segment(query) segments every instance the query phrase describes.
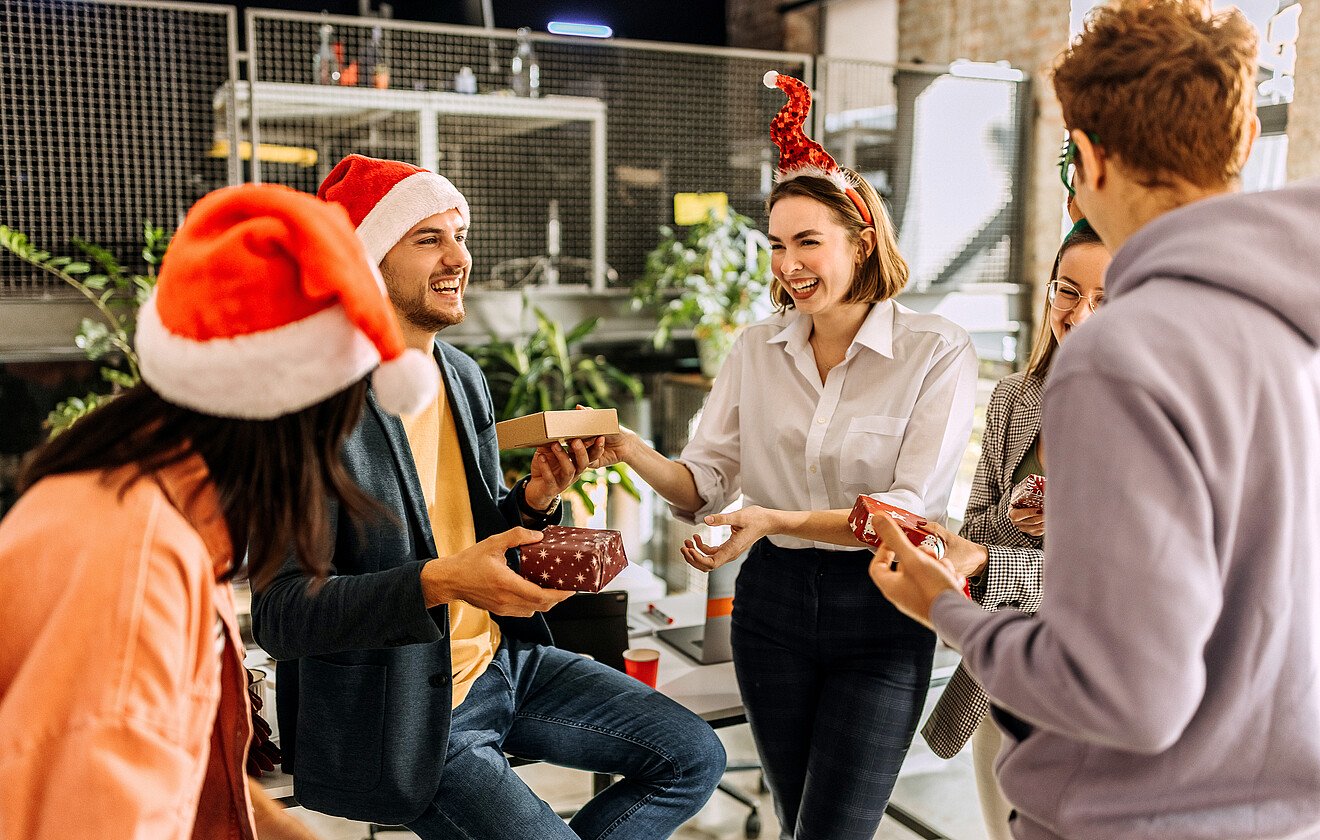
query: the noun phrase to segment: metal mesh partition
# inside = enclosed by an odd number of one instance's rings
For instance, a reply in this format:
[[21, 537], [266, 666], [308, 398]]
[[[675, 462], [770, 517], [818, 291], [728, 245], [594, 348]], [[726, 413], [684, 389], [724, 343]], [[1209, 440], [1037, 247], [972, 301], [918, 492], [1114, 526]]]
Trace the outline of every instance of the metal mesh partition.
[[947, 290], [968, 282], [1021, 282], [1018, 255], [1023, 224], [1024, 180], [1022, 154], [1026, 136], [1024, 108], [1031, 102], [1027, 84], [1012, 77], [1021, 75], [1006, 67], [953, 67], [953, 72], [825, 58], [817, 64], [824, 105], [815, 117], [824, 144], [842, 163], [859, 171], [886, 197], [899, 235], [900, 247], [912, 270], [910, 288], [918, 292]]
[[[646, 253], [657, 243], [659, 225], [672, 223], [674, 193], [724, 191], [735, 209], [757, 217], [766, 194], [773, 157], [766, 126], [782, 102], [759, 84], [766, 69], [809, 74], [809, 56], [532, 37], [540, 72], [540, 98], [517, 97], [512, 94], [510, 66], [518, 42], [512, 32], [252, 10], [248, 18], [259, 142], [280, 148], [259, 149], [259, 177], [311, 190], [343, 154], [354, 152], [409, 160], [448, 175], [469, 198], [473, 214], [474, 286], [503, 289], [532, 283], [629, 287], [641, 274]], [[324, 26], [332, 49], [348, 76], [329, 86], [315, 73]], [[464, 66], [472, 69], [477, 93], [456, 93]], [[381, 65], [388, 67], [387, 90], [367, 86], [385, 79], [363, 68]]]
[[[235, 72], [235, 11], [229, 7], [51, 0], [0, 0], [0, 160], [0, 222], [22, 231], [45, 250], [70, 253], [73, 237], [101, 244], [130, 266], [142, 248], [141, 231], [144, 220], [172, 228], [198, 196], [238, 179], [236, 160], [208, 156], [213, 144], [212, 96]], [[33, 298], [72, 293], [56, 279], [44, 277], [7, 255], [0, 257], [0, 298]]]

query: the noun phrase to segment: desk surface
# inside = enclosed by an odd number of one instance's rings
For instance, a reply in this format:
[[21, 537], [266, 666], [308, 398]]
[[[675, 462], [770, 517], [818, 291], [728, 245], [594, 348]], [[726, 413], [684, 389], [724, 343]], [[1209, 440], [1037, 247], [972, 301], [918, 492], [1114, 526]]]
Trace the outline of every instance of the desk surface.
[[[709, 665], [699, 664], [659, 637], [652, 634], [630, 638], [630, 648], [655, 648], [661, 652], [656, 688], [716, 727], [744, 722], [745, 718], [732, 662]], [[685, 593], [658, 599], [654, 603], [661, 611], [675, 620], [673, 624], [654, 623], [656, 629], [694, 626], [705, 621], [705, 597], [699, 593]], [[641, 622], [652, 621], [642, 614]]]

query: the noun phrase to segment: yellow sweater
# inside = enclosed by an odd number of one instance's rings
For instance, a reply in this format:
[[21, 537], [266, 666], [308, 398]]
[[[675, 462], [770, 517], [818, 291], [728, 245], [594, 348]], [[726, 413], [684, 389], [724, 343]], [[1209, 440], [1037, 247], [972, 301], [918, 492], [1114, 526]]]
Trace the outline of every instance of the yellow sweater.
[[[469, 502], [468, 488], [456, 425], [443, 390], [434, 403], [418, 415], [402, 418], [426, 503], [438, 556], [449, 556], [476, 544], [475, 529]], [[449, 603], [449, 615], [453, 678], [452, 707], [457, 708], [466, 697], [472, 685], [488, 667], [500, 642], [500, 630], [487, 611], [461, 601]]]

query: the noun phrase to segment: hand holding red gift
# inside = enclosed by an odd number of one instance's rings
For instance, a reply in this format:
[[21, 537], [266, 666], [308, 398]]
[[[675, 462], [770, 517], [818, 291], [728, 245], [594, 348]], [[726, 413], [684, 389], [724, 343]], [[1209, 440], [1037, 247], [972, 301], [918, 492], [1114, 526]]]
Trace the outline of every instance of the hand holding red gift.
[[570, 591], [599, 592], [628, 565], [620, 532], [611, 530], [550, 526], [544, 530], [544, 539], [536, 545], [525, 547], [521, 552], [520, 574], [529, 581], [545, 589]]
[[935, 557], [943, 557], [947, 546], [939, 536], [922, 530], [920, 525], [926, 523], [925, 519], [905, 510], [879, 501], [869, 496], [859, 496], [849, 516], [849, 525], [857, 539], [866, 544], [877, 548], [882, 544], [873, 520], [877, 517], [887, 517], [894, 520], [913, 545], [928, 549]]
[[876, 515], [872, 529], [881, 545], [876, 552], [869, 569], [870, 576], [889, 601], [905, 614], [927, 627], [931, 628], [930, 609], [935, 599], [948, 590], [965, 591], [965, 581], [956, 573], [947, 559], [937, 559], [927, 552], [913, 545], [909, 536], [896, 520], [884, 515]]
[[1037, 474], [1030, 474], [1015, 485], [1010, 494], [1009, 506], [1016, 509], [1031, 508], [1043, 509], [1046, 481], [1044, 476]]
[[546, 610], [570, 596], [571, 592], [556, 592], [538, 587], [523, 579], [507, 565], [505, 553], [510, 548], [522, 547], [524, 554], [543, 539], [540, 532], [522, 528], [515, 528], [488, 538], [467, 549], [450, 556], [431, 560], [423, 566], [421, 577], [424, 600], [428, 608], [457, 601], [463, 601], [500, 616], [527, 617]]

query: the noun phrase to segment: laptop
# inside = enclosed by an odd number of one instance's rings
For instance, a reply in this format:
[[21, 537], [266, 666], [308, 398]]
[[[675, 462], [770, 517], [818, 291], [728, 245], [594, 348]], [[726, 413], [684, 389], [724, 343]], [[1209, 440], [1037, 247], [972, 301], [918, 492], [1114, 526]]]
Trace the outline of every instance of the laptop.
[[731, 615], [735, 581], [746, 557], [745, 554], [711, 572], [707, 580], [707, 598], [705, 623], [689, 627], [658, 629], [656, 635], [697, 663], [705, 665], [716, 664], [730, 661], [732, 657], [730, 635]]
[[609, 590], [598, 593], [579, 593], [551, 608], [544, 615], [556, 645], [563, 649], [591, 656], [596, 661], [624, 671], [623, 651], [628, 648], [627, 622], [628, 592], [620, 590]]

